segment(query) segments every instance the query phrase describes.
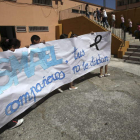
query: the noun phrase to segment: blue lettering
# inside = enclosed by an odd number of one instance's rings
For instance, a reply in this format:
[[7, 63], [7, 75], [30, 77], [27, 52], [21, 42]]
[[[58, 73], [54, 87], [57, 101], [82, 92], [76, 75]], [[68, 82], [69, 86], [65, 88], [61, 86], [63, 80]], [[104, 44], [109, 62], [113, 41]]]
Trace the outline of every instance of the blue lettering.
[[[47, 77], [47, 80], [46, 80], [44, 75], [43, 79], [42, 82], [41, 82], [43, 86], [43, 88], [40, 83], [37, 83], [36, 86], [32, 86], [30, 89], [31, 93], [32, 96], [33, 94], [33, 97], [30, 96], [28, 92], [27, 92], [21, 96], [20, 95], [19, 99], [14, 101], [10, 103], [6, 106], [5, 113], [6, 115], [10, 115], [17, 111], [21, 105], [22, 107], [24, 103], [22, 102], [24, 101], [26, 105], [27, 101], [31, 101], [33, 98], [34, 96], [34, 102], [36, 102], [36, 96], [35, 92], [37, 93], [41, 92], [44, 87], [46, 87], [46, 83], [47, 84], [53, 83], [52, 82], [57, 80], [61, 80], [65, 78], [65, 74], [62, 70], [61, 72], [57, 72], [53, 75], [52, 73], [52, 75]], [[17, 104], [17, 106], [15, 109], [15, 105], [13, 104]], [[14, 109], [13, 107], [14, 105]]]
[[[38, 49], [32, 49], [30, 53], [30, 63], [28, 63], [28, 52], [23, 52], [22, 55], [20, 63], [14, 55], [10, 57], [9, 58], [9, 59], [4, 58], [0, 59], [0, 64], [3, 63], [10, 63], [11, 65], [12, 70], [11, 72], [7, 70], [3, 71], [0, 71], [0, 77], [4, 76], [8, 76], [9, 77], [9, 81], [3, 86], [0, 86], [0, 94], [2, 94], [2, 92], [12, 86], [13, 82], [16, 86], [17, 85], [19, 84], [17, 74], [17, 69], [20, 73], [24, 68], [24, 71], [27, 77], [29, 78], [35, 74], [35, 67], [39, 65], [45, 70], [46, 69], [50, 67], [55, 65], [62, 64], [63, 60], [61, 59], [57, 60], [55, 54], [54, 46], [49, 46], [51, 47], [40, 48], [42, 49], [36, 48]], [[38, 54], [39, 60], [35, 62], [34, 61], [34, 55], [37, 54]], [[45, 53], [47, 52], [45, 51], [49, 51], [50, 53], [50, 55]], [[51, 61], [48, 61], [48, 59], [51, 59]]]
[[84, 72], [87, 68], [88, 70], [88, 63], [85, 64], [85, 62], [83, 62], [83, 66]]
[[75, 65], [72, 69], [74, 73], [74, 74], [79, 72], [80, 70], [80, 66], [78, 64], [76, 67]]
[[81, 51], [76, 54], [77, 49], [78, 50], [75, 46], [74, 48], [74, 52], [71, 52], [75, 54], [74, 55], [75, 60], [84, 56], [85, 54], [84, 50]]

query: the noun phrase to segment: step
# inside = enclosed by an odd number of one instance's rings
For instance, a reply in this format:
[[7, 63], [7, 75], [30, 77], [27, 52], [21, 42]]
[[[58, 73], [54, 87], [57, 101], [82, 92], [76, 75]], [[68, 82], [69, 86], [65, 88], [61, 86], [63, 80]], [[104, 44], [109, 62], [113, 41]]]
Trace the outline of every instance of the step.
[[129, 48], [139, 48], [140, 50], [140, 45], [129, 45]]
[[134, 56], [125, 55], [124, 54], [123, 59], [128, 60], [139, 61], [140, 63], [140, 57]]
[[[131, 35], [125, 35], [126, 38], [130, 38], [134, 36]], [[134, 39], [135, 39], [135, 38], [134, 37]]]
[[135, 37], [131, 37], [133, 36], [129, 37], [126, 37], [126, 40], [135, 40]]
[[135, 42], [139, 42], [140, 40], [139, 39], [135, 39]]
[[130, 42], [128, 43], [132, 43], [136, 41], [134, 40], [126, 40]]
[[129, 51], [140, 52], [140, 49], [136, 48], [128, 48], [127, 51]]
[[125, 61], [125, 62], [135, 64], [140, 64], [140, 62], [138, 61], [126, 60]]
[[140, 57], [140, 52], [131, 52], [129, 51], [124, 54], [126, 55], [132, 56], [136, 56]]

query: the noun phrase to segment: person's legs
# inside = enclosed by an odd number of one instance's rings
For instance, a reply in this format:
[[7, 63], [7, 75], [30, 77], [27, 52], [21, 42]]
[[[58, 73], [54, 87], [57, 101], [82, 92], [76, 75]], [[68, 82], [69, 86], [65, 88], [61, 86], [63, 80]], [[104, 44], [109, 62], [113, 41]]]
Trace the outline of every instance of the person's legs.
[[73, 82], [71, 82], [70, 85], [69, 90], [76, 89], [78, 89], [78, 87], [73, 86]]
[[100, 73], [99, 77], [101, 78], [104, 77], [103, 72], [103, 67], [104, 66], [100, 67]]
[[132, 34], [132, 30], [131, 32], [132, 27], [129, 27], [129, 34]]
[[99, 23], [99, 16], [97, 16], [98, 21]]
[[105, 18], [102, 19], [103, 25], [104, 29], [105, 27]]
[[134, 33], [134, 35], [137, 39], [137, 36], [138, 30], [135, 30]]
[[107, 19], [107, 17], [105, 17], [105, 23], [108, 29], [109, 25]]
[[140, 39], [140, 31], [138, 31], [138, 39]]
[[62, 87], [58, 88], [58, 91], [61, 93], [63, 93], [63, 90], [60, 88]]
[[7, 126], [11, 129], [12, 129], [21, 125], [24, 121], [24, 119], [19, 119], [19, 120], [15, 118], [16, 119], [14, 119], [7, 124]]
[[107, 74], [108, 66], [109, 65], [105, 65], [105, 74]]
[[123, 30], [125, 30], [125, 27], [123, 22], [122, 25]]
[[111, 75], [107, 72], [108, 70], [108, 65], [105, 65], [105, 76], [104, 74], [105, 77]]

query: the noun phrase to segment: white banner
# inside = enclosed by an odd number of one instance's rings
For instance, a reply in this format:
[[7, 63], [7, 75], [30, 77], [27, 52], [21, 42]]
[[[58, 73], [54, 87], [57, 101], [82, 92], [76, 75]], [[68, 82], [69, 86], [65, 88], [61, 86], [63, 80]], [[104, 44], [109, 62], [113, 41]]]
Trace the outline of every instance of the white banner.
[[80, 36], [74, 38], [64, 39], [47, 42], [44, 44], [41, 43], [36, 45], [30, 46], [30, 49], [24, 48], [18, 49], [14, 52], [8, 51], [0, 53], [0, 128], [17, 116], [26, 110], [42, 98], [52, 91], [65, 84], [69, 83], [75, 79], [91, 71], [109, 63], [111, 54], [111, 32], [98, 32], [93, 34], [88, 34]]

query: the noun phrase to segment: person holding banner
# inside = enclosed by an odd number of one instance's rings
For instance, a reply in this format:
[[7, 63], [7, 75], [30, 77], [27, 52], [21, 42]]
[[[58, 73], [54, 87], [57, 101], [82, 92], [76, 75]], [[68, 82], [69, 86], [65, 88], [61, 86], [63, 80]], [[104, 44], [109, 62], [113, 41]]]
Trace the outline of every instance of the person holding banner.
[[[14, 53], [15, 49], [16, 49], [20, 48], [20, 44], [21, 44], [19, 40], [14, 38], [12, 39], [3, 39], [0, 44], [1, 44], [3, 51], [13, 51]], [[14, 119], [7, 124], [8, 128], [12, 129], [21, 125], [24, 121], [23, 117], [22, 119], [18, 119], [16, 118]]]
[[100, 67], [100, 75], [99, 76], [100, 78], [109, 76], [111, 74], [107, 73], [108, 69], [108, 65], [105, 65], [105, 74], [103, 76], [103, 67], [104, 66]]
[[[76, 87], [72, 84], [74, 83], [72, 81], [70, 84], [69, 90], [78, 89], [78, 87]], [[63, 39], [68, 38], [68, 35], [64, 34], [63, 33], [60, 37], [60, 39]], [[70, 38], [77, 37], [77, 35], [75, 34], [71, 34]], [[59, 87], [58, 91], [60, 89]]]

